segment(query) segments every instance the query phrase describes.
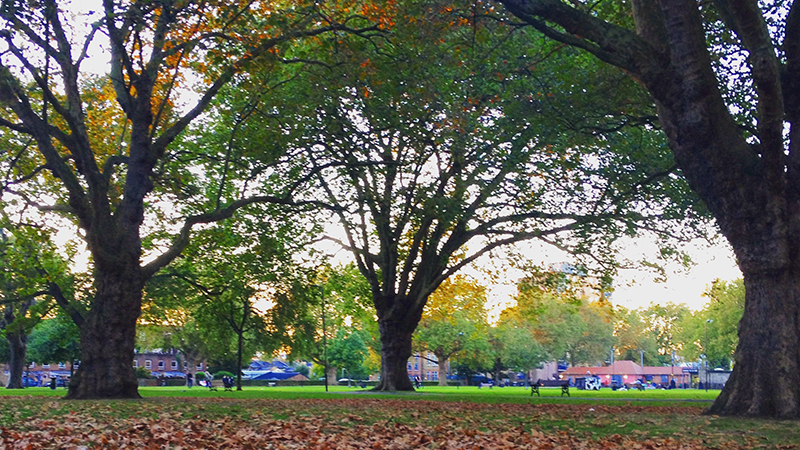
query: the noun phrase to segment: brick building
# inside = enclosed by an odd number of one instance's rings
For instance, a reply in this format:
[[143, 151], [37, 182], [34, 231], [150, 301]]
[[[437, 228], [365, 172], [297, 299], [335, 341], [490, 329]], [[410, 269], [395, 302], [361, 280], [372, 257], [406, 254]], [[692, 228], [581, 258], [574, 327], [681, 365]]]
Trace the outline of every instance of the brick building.
[[[432, 353], [428, 352], [422, 356], [420, 353], [416, 353], [410, 357], [407, 363], [407, 369], [410, 380], [416, 377], [423, 381], [439, 381], [439, 365], [436, 356]], [[445, 367], [445, 372], [449, 374], [449, 367]]]
[[187, 372], [193, 373], [207, 370], [207, 363], [203, 361], [198, 362], [190, 368], [188, 363], [177, 350], [161, 351], [137, 352], [134, 357], [133, 368], [143, 367], [157, 377], [165, 377], [169, 378], [184, 377]]

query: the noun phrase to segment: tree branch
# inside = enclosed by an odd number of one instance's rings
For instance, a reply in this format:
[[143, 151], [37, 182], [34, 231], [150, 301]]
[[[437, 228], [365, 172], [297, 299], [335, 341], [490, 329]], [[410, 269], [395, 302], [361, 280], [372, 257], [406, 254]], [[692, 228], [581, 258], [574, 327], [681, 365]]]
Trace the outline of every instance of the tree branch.
[[[584, 49], [604, 61], [624, 69], [641, 78], [650, 78], [653, 73], [653, 61], [667, 61], [666, 55], [630, 30], [609, 23], [595, 16], [576, 9], [559, 0], [498, 0], [512, 13], [550, 38], [569, 45]], [[564, 29], [566, 33], [560, 32], [548, 26], [536, 17], [555, 23]]]
[[159, 270], [166, 266], [178, 256], [188, 244], [192, 228], [196, 225], [217, 222], [231, 217], [239, 210], [252, 204], [263, 203], [277, 204], [291, 206], [321, 206], [320, 202], [314, 201], [294, 201], [289, 197], [263, 196], [256, 196], [237, 200], [227, 205], [226, 207], [209, 212], [192, 216], [186, 219], [183, 226], [173, 242], [170, 248], [154, 260], [143, 267], [142, 272], [145, 279], [153, 275]]

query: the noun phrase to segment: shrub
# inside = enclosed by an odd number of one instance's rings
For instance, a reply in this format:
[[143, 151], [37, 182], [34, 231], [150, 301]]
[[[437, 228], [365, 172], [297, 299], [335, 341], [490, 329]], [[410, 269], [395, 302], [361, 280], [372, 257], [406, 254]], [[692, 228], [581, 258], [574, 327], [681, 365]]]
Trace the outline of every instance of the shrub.
[[147, 369], [144, 367], [137, 367], [135, 370], [136, 376], [137, 378], [142, 379], [150, 379], [152, 378], [151, 371]]

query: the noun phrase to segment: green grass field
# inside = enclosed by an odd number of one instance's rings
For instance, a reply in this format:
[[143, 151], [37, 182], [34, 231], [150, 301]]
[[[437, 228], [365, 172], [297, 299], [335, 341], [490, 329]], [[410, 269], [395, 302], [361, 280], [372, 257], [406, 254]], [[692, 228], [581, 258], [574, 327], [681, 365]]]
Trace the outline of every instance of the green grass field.
[[0, 389], [0, 448], [317, 448], [321, 449], [392, 448], [580, 448], [721, 448], [800, 448], [800, 430], [795, 422], [724, 418], [700, 415], [719, 391], [680, 390], [616, 391], [571, 391], [571, 397], [561, 397], [559, 388], [541, 388], [542, 397], [531, 397], [529, 388], [426, 387], [414, 393], [372, 393], [362, 389], [332, 386], [327, 394], [322, 386], [306, 387], [247, 387], [241, 392], [210, 391], [204, 388], [166, 387], [140, 388], [143, 400], [61, 401], [65, 389], [32, 388], [21, 390]]
[[[643, 403], [659, 406], [690, 406], [701, 408], [708, 406], [719, 393], [718, 389], [708, 391], [693, 389], [679, 390], [613, 391], [609, 389], [603, 389], [599, 391], [583, 391], [570, 388], [570, 397], [562, 396], [560, 388], [540, 388], [540, 397], [530, 395], [530, 389], [523, 387], [486, 388], [468, 387], [425, 387], [414, 392], [400, 393], [375, 393], [367, 389], [343, 386], [329, 386], [328, 393], [323, 386], [289, 387], [244, 387], [242, 391], [224, 392], [221, 387], [216, 391], [210, 391], [206, 388], [196, 387], [190, 388], [184, 387], [142, 387], [138, 390], [143, 397], [179, 397], [248, 399], [271, 398], [289, 399], [304, 398], [343, 398], [355, 396], [377, 398], [390, 398], [410, 400], [421, 399], [437, 401], [465, 401], [477, 403], [558, 403], [562, 402], [587, 404], [600, 402], [611, 405]], [[48, 388], [28, 388], [20, 391], [0, 389], [0, 396], [4, 395], [65, 396], [66, 390], [62, 388], [52, 390]]]

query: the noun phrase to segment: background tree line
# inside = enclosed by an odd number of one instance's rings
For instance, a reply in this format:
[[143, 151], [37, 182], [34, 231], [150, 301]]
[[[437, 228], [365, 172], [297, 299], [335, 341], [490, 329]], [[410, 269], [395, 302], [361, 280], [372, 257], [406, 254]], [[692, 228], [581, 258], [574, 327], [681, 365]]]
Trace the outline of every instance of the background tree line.
[[[601, 296], [587, 278], [558, 271], [535, 270], [518, 283], [518, 291], [511, 304], [502, 311], [496, 323], [489, 323], [486, 307], [486, 287], [463, 275], [444, 282], [432, 296], [414, 337], [414, 351], [424, 359], [438, 363], [437, 378], [442, 385], [457, 377], [462, 380], [476, 373], [488, 374], [496, 379], [503, 379], [508, 372], [525, 373], [547, 362], [558, 361], [573, 366], [607, 364], [612, 349], [616, 360], [624, 359], [656, 366], [697, 362], [707, 353], [710, 367], [730, 369], [736, 344], [737, 325], [743, 311], [744, 289], [741, 280], [730, 282], [715, 280], [706, 291], [707, 303], [701, 310], [693, 311], [682, 303], [652, 304], [647, 308], [627, 309], [613, 304], [609, 297]], [[365, 379], [379, 371], [379, 332], [370, 317], [375, 313], [368, 301], [367, 285], [352, 265], [325, 269], [326, 282], [311, 293], [311, 303], [317, 310], [306, 325], [315, 330], [287, 341], [277, 336], [270, 324], [275, 319], [272, 314], [253, 307], [248, 321], [243, 321], [241, 305], [232, 305], [229, 299], [198, 299], [198, 308], [188, 308], [169, 303], [173, 309], [159, 311], [160, 322], [147, 323], [144, 319], [137, 330], [137, 347], [140, 351], [177, 349], [192, 367], [199, 360], [208, 361], [211, 372], [224, 371], [238, 374], [256, 356], [269, 360], [282, 355], [293, 361], [312, 361], [315, 367], [308, 376], [318, 379], [324, 376], [325, 363], [321, 332], [321, 292], [326, 292], [325, 303], [329, 381], [345, 376], [352, 379]], [[71, 362], [79, 357], [77, 329], [64, 316], [43, 319], [35, 325], [27, 338], [27, 363]], [[238, 323], [249, 322], [242, 332], [227, 317], [232, 311]], [[9, 345], [4, 343], [2, 355], [8, 357]], [[147, 317], [152, 320], [158, 317], [151, 311]], [[241, 296], [243, 302], [253, 297]]]

